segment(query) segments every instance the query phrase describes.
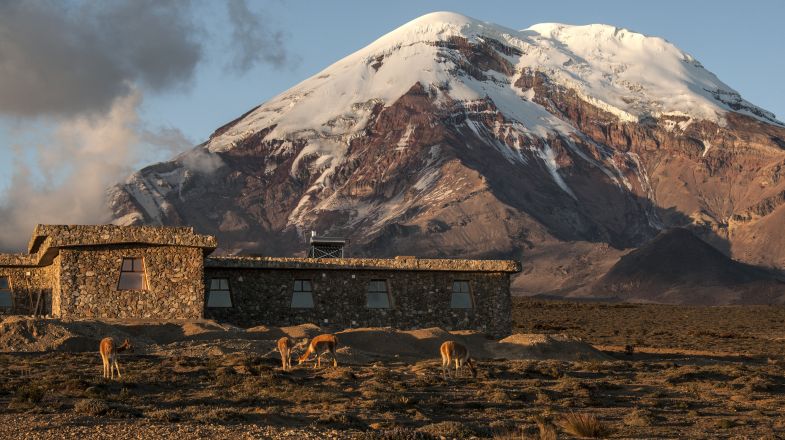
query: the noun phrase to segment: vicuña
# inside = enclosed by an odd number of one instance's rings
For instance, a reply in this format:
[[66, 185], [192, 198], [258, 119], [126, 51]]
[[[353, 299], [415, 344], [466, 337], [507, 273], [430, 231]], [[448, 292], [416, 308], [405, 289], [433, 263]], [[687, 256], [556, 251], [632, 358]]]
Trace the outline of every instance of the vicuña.
[[314, 368], [320, 367], [321, 356], [329, 352], [331, 353], [333, 360], [333, 366], [336, 367], [338, 366], [337, 360], [335, 352], [338, 341], [337, 337], [333, 334], [322, 334], [313, 338], [308, 346], [306, 351], [298, 359], [298, 364], [301, 364], [306, 361], [312, 353], [316, 353], [316, 362]]
[[103, 364], [103, 377], [106, 378], [114, 379], [114, 368], [117, 371], [118, 379], [122, 378], [117, 360], [117, 355], [122, 352], [131, 350], [132, 346], [128, 339], [125, 339], [122, 345], [118, 346], [111, 337], [106, 337], [100, 341], [99, 350]]
[[280, 353], [282, 361], [282, 368], [285, 372], [291, 369], [291, 353], [293, 346], [292, 341], [287, 337], [281, 337], [277, 342], [277, 348]]
[[440, 350], [442, 361], [442, 368], [443, 378], [446, 379], [450, 363], [454, 361], [455, 365], [455, 377], [457, 377], [461, 368], [465, 365], [469, 367], [473, 378], [477, 378], [477, 371], [472, 362], [472, 359], [466, 346], [454, 341], [446, 341], [441, 345]]

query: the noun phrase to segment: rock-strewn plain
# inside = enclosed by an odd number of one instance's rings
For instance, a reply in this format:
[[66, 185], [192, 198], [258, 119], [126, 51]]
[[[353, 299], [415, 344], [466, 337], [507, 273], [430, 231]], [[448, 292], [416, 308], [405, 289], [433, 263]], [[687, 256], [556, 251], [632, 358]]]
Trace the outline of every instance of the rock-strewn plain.
[[[339, 368], [314, 369], [304, 365], [284, 373], [271, 347], [274, 339], [285, 333], [299, 340], [320, 331], [317, 326], [239, 329], [207, 322], [114, 325], [95, 321], [90, 328], [97, 334], [112, 332], [138, 339], [139, 350], [121, 356], [122, 381], [103, 381], [98, 353], [85, 351], [96, 341], [69, 346], [43, 344], [39, 349], [57, 347], [73, 351], [0, 353], [0, 434], [4, 438], [125, 438], [180, 437], [385, 439], [398, 438], [538, 438], [541, 429], [570, 439], [570, 425], [564, 420], [574, 414], [595, 416], [607, 438], [780, 438], [785, 432], [780, 416], [785, 407], [785, 376], [781, 367], [785, 364], [785, 311], [775, 306], [740, 306], [714, 307], [550, 302], [517, 299], [514, 314], [519, 333], [500, 343], [472, 333], [449, 334], [434, 328], [401, 333], [390, 329], [358, 329], [340, 332]], [[479, 355], [479, 377], [442, 380], [435, 350], [439, 339], [448, 337], [465, 340]], [[58, 334], [15, 318], [3, 323], [3, 335], [16, 334], [18, 347]], [[519, 347], [516, 353], [503, 353], [511, 360], [489, 359], [483, 347], [506, 344]], [[0, 339], [7, 351], [10, 340]]]

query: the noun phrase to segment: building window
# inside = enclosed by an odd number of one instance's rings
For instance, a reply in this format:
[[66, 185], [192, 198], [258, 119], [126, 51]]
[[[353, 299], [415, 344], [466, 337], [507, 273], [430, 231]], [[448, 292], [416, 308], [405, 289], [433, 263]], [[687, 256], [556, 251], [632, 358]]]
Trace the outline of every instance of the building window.
[[228, 278], [214, 278], [210, 280], [210, 288], [208, 295], [207, 307], [214, 308], [227, 308], [232, 307], [231, 292], [229, 286], [229, 282]]
[[144, 264], [142, 258], [123, 258], [118, 286], [118, 290], [146, 290], [147, 288]]
[[7, 310], [12, 308], [12, 294], [9, 283], [8, 277], [0, 277], [0, 310], [4, 309]]
[[314, 306], [312, 291], [312, 284], [310, 280], [295, 280], [291, 304], [291, 308], [313, 308]]
[[450, 307], [456, 309], [472, 309], [473, 307], [472, 299], [468, 281], [454, 281], [453, 286]]
[[376, 308], [385, 309], [391, 307], [391, 303], [386, 280], [373, 280], [369, 283], [367, 295], [367, 308]]

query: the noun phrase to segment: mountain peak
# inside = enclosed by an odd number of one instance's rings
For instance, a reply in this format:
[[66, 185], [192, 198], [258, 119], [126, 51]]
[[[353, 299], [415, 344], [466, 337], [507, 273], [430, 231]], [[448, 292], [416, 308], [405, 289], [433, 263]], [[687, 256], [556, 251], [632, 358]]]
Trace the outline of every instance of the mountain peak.
[[462, 14], [450, 11], [433, 11], [435, 12], [428, 13], [416, 18], [400, 27], [417, 26], [425, 26], [435, 24], [444, 24], [463, 25], [480, 23], [480, 21]]
[[[305, 128], [335, 134], [346, 133], [346, 123], [345, 109], [377, 102], [388, 105], [401, 97], [416, 83], [435, 91], [439, 102], [471, 102], [489, 99], [509, 118], [517, 121], [534, 133], [568, 133], [572, 129], [533, 101], [527, 93], [514, 84], [524, 72], [541, 72], [558, 86], [576, 93], [580, 98], [626, 122], [636, 122], [650, 118], [669, 117], [682, 118], [682, 125], [702, 120], [724, 124], [724, 115], [731, 110], [770, 123], [780, 124], [772, 114], [749, 103], [690, 56], [662, 38], [647, 36], [614, 26], [598, 24], [579, 26], [555, 23], [541, 24], [519, 31], [451, 12], [434, 12], [412, 20], [341, 60], [256, 109], [210, 142], [210, 151], [223, 151], [248, 134], [276, 125], [273, 135], [285, 135]], [[491, 47], [481, 57], [467, 45]]]
[[[143, 169], [111, 191], [110, 202], [117, 223], [191, 224], [217, 236], [232, 249], [287, 254], [298, 251], [303, 231], [319, 230], [352, 237], [358, 253], [369, 255], [485, 256], [520, 255], [538, 244], [556, 240], [602, 242], [621, 248], [638, 246], [663, 226], [688, 224], [699, 219], [719, 228], [776, 214], [785, 190], [782, 174], [785, 129], [772, 123], [774, 116], [748, 103], [689, 56], [665, 40], [606, 25], [541, 24], [519, 31], [448, 12], [437, 12], [414, 19], [216, 130], [207, 142], [172, 160]], [[768, 260], [779, 258], [784, 247], [769, 239], [772, 252], [754, 254]], [[753, 228], [744, 237], [764, 237]], [[780, 217], [769, 222], [780, 227]]]

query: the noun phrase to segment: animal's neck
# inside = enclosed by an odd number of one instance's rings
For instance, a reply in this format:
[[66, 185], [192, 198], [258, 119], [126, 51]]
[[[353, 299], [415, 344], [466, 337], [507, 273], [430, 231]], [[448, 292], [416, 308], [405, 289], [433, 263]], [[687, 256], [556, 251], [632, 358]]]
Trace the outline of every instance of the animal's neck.
[[313, 345], [309, 345], [305, 352], [303, 354], [300, 358], [300, 360], [304, 361], [304, 360], [308, 359], [308, 358], [314, 350], [314, 349]]
[[128, 345], [127, 344], [123, 344], [123, 345], [117, 347], [115, 351], [117, 353], [123, 352], [127, 350], [128, 349]]

